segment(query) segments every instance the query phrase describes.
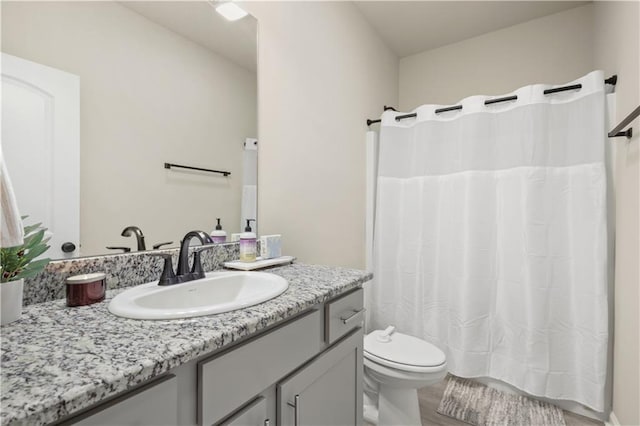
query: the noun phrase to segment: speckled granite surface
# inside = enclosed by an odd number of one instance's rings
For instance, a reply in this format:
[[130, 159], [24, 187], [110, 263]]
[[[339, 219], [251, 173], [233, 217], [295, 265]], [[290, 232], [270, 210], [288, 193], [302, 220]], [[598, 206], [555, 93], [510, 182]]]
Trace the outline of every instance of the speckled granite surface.
[[360, 285], [372, 277], [364, 271], [334, 267], [293, 264], [264, 270], [283, 276], [289, 281], [289, 289], [279, 297], [255, 306], [228, 313], [181, 320], [159, 321], [132, 320], [113, 316], [107, 309], [109, 301], [122, 290], [110, 290], [104, 302], [86, 307], [66, 308], [64, 300], [60, 300], [27, 306], [20, 320], [1, 328], [1, 372], [2, 388], [0, 420], [2, 424], [44, 424], [54, 421], [205, 354], [265, 328], [337, 295]]
[[[39, 303], [65, 298], [65, 279], [70, 276], [98, 272], [103, 272], [107, 274], [107, 289], [114, 289], [127, 287], [157, 280], [162, 272], [164, 260], [151, 253], [172, 253], [174, 270], [177, 265], [179, 248], [168, 249], [69, 259], [52, 261], [41, 274], [25, 279], [23, 301], [24, 305]], [[223, 262], [239, 258], [239, 243], [227, 243], [212, 246], [212, 249], [204, 251], [201, 256], [204, 270], [209, 271], [220, 268]]]

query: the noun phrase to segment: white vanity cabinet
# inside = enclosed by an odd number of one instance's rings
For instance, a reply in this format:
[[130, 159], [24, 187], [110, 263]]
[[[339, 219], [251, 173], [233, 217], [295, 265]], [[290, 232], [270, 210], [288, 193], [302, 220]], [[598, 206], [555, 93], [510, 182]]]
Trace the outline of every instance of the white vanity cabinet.
[[358, 288], [312, 308], [254, 336], [173, 369], [169, 374], [151, 381], [145, 385], [104, 402], [64, 421], [63, 424], [102, 425], [162, 425], [199, 426], [222, 425], [246, 426], [305, 425], [358, 425], [362, 423], [363, 303], [363, 290]]

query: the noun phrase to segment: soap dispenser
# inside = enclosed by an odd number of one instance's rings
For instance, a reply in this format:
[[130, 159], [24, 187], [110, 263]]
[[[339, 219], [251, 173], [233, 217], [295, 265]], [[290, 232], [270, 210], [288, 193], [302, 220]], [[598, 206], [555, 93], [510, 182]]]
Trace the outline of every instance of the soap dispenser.
[[240, 261], [245, 262], [252, 262], [256, 260], [257, 249], [256, 238], [256, 234], [252, 232], [250, 224], [251, 221], [255, 221], [255, 219], [247, 219], [247, 224], [243, 232], [240, 236]]
[[217, 224], [215, 228], [216, 229], [211, 232], [211, 237], [213, 242], [216, 243], [225, 243], [227, 234], [223, 229], [222, 231], [221, 222], [220, 224], [221, 219], [217, 217]]

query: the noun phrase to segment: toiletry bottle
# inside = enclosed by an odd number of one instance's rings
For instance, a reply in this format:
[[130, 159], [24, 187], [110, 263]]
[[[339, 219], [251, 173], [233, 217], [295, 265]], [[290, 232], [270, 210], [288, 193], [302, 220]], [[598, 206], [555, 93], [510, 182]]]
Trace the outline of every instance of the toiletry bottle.
[[218, 218], [217, 219], [217, 224], [215, 228], [216, 229], [211, 232], [211, 237], [214, 243], [225, 243], [226, 241], [226, 232], [222, 229], [220, 221], [222, 219]]
[[245, 262], [252, 262], [256, 260], [257, 249], [256, 238], [256, 234], [252, 232], [250, 225], [250, 221], [256, 221], [253, 219], [247, 219], [247, 225], [244, 231], [240, 236], [240, 261]]

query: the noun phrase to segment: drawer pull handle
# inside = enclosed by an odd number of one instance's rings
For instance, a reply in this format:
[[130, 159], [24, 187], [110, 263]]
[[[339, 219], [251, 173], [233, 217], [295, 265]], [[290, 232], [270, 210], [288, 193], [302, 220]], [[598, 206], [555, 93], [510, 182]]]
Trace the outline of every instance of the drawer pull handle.
[[360, 314], [364, 313], [367, 310], [364, 308], [361, 309], [356, 311], [353, 311], [353, 314], [346, 318], [340, 317], [340, 319], [344, 325], [348, 324], [349, 323], [353, 320], [357, 318]]
[[264, 426], [270, 426], [270, 421], [269, 419], [265, 419], [264, 424]]
[[294, 396], [294, 403], [287, 402], [288, 405], [294, 408], [294, 426], [299, 426], [299, 394], [298, 394]]

